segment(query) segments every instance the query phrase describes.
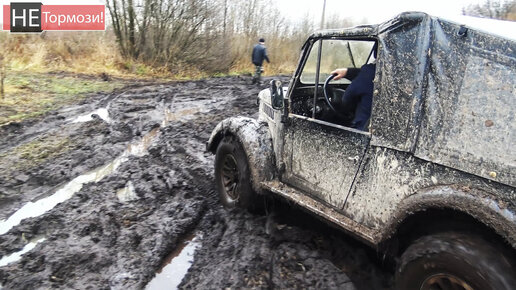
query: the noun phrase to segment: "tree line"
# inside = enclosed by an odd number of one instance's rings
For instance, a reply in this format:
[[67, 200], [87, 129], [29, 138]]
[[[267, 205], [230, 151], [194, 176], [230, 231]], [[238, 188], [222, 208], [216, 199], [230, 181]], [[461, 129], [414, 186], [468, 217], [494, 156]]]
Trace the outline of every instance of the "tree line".
[[[107, 5], [111, 18], [112, 26], [120, 51], [124, 57], [145, 62], [153, 66], [159, 66], [172, 69], [175, 67], [192, 66], [201, 71], [210, 72], [225, 72], [247, 66], [249, 50], [259, 37], [265, 37], [273, 61], [280, 61], [286, 66], [294, 67], [298, 56], [296, 52], [301, 46], [307, 35], [319, 27], [306, 15], [302, 21], [294, 25], [285, 19], [272, 0], [107, 0]], [[516, 0], [487, 0], [481, 4], [466, 6], [462, 14], [502, 19], [509, 19], [516, 16]], [[327, 28], [349, 26], [354, 23], [341, 18], [336, 14], [329, 14], [327, 18]]]
[[[299, 50], [307, 35], [318, 28], [307, 14], [304, 21], [295, 25], [286, 20], [272, 0], [108, 0], [107, 5], [111, 18], [113, 31], [115, 35], [121, 52], [124, 56], [156, 65], [168, 66], [187, 65], [196, 66], [203, 71], [214, 72], [228, 71], [243, 65], [243, 59], [249, 62], [248, 55], [252, 46], [260, 37], [264, 37], [273, 60], [295, 65], [298, 56], [295, 52]], [[330, 25], [340, 26], [350, 23], [335, 16], [330, 16]]]
[[279, 13], [270, 10], [271, 1], [253, 0], [246, 1], [228, 0], [107, 0], [107, 6], [112, 20], [112, 28], [123, 56], [155, 65], [164, 66], [190, 65], [199, 66], [202, 71], [221, 71], [229, 69], [234, 62], [238, 55], [240, 46], [247, 46], [251, 40], [257, 37], [259, 32], [273, 34], [279, 37], [286, 33], [287, 28]]
[[463, 8], [463, 14], [466, 15], [483, 17], [495, 19], [505, 20], [516, 21], [516, 0], [486, 0], [485, 2], [478, 4], [469, 5]]
[[[96, 73], [100, 71], [121, 72], [129, 71], [146, 76], [150, 71], [158, 74], [191, 76], [200, 73], [207, 75], [220, 72], [250, 72], [252, 68], [250, 61], [250, 54], [252, 47], [261, 36], [265, 38], [271, 62], [266, 68], [266, 73], [291, 73], [296, 67], [301, 46], [309, 34], [320, 27], [319, 19], [307, 14], [301, 17], [297, 23], [292, 23], [285, 18], [272, 0], [106, 0], [109, 17], [109, 24], [106, 33], [88, 32], [77, 33], [45, 32], [39, 35], [21, 35], [0, 33], [0, 42], [4, 49], [0, 51], [0, 97], [3, 90], [3, 84], [10, 67], [17, 67], [22, 69], [59, 70], [66, 69], [88, 73]], [[481, 4], [469, 5], [463, 9], [463, 14], [516, 21], [516, 0], [487, 0]], [[336, 12], [326, 14], [325, 28], [347, 27], [354, 25], [351, 21], [344, 19]]]

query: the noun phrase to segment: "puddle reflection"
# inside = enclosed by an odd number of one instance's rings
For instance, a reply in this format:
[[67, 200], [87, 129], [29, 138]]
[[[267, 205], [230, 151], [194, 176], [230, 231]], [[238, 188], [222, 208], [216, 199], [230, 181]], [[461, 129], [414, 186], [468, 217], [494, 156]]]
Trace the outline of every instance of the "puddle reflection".
[[193, 257], [196, 249], [201, 246], [202, 234], [196, 235], [192, 234], [185, 239], [179, 247], [168, 256], [165, 260], [161, 269], [159, 269], [155, 277], [148, 284], [145, 289], [148, 290], [177, 289], [179, 285], [187, 273], [193, 262]]
[[[21, 251], [17, 252], [14, 253], [8, 256], [2, 257], [2, 259], [0, 259], [0, 267], [2, 267], [14, 262], [20, 260], [23, 255], [28, 252], [35, 248], [37, 244], [41, 243], [41, 242], [45, 241], [45, 238], [42, 238], [35, 241], [28, 243]], [[0, 284], [0, 289], [2, 288]]]
[[122, 202], [128, 202], [138, 200], [139, 198], [136, 193], [134, 187], [133, 183], [130, 180], [125, 187], [119, 190], [118, 190], [116, 194], [118, 199]]
[[76, 117], [77, 118], [73, 119], [72, 123], [78, 123], [87, 122], [93, 120], [93, 119], [92, 115], [96, 114], [97, 115], [102, 119], [107, 122], [111, 122], [111, 120], [109, 116], [109, 113], [107, 108], [100, 108], [88, 114]]
[[159, 135], [159, 127], [150, 132], [137, 143], [130, 144], [125, 152], [110, 163], [90, 172], [77, 177], [60, 188], [52, 195], [41, 199], [35, 202], [29, 202], [17, 211], [6, 220], [0, 221], [0, 235], [3, 235], [26, 218], [37, 217], [52, 209], [58, 204], [67, 200], [73, 196], [76, 192], [80, 191], [83, 185], [92, 182], [97, 182], [118, 169], [122, 163], [126, 162], [130, 156], [142, 156], [146, 153], [148, 148]]
[[150, 146], [157, 138], [160, 132], [160, 128], [159, 127], [152, 130], [143, 137], [140, 142], [130, 144], [128, 147], [128, 154], [141, 157], [147, 153], [147, 150]]
[[164, 117], [162, 124], [163, 127], [168, 125], [170, 122], [175, 121], [183, 120], [184, 121], [192, 119], [194, 114], [198, 113], [201, 109], [197, 107], [193, 108], [190, 108], [177, 111], [173, 111], [168, 108], [165, 108]]

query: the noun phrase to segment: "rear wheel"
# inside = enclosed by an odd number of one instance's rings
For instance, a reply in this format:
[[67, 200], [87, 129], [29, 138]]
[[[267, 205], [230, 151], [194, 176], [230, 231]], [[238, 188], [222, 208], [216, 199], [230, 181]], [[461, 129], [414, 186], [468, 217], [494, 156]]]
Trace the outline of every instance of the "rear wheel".
[[504, 255], [502, 249], [498, 249], [480, 237], [458, 233], [450, 232], [426, 236], [419, 239], [409, 246], [402, 256], [396, 274], [396, 289], [405, 290], [419, 289], [424, 290], [440, 290], [453, 289], [468, 290], [472, 289], [481, 290], [489, 290], [516, 289], [516, 273], [509, 257]]
[[259, 196], [253, 191], [251, 183], [250, 171], [246, 155], [242, 146], [238, 140], [232, 136], [226, 136], [220, 143], [216, 151], [215, 164], [215, 176], [217, 188], [221, 202], [226, 208], [242, 207], [252, 210], [259, 210], [263, 205]]

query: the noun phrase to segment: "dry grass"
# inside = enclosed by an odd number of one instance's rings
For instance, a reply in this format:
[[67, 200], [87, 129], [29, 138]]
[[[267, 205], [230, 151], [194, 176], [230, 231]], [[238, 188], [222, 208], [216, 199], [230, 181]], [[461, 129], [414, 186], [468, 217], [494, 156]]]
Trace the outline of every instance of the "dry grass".
[[42, 115], [48, 112], [79, 101], [85, 98], [89, 93], [102, 92], [109, 92], [124, 85], [124, 81], [115, 81], [107, 82], [103, 81], [99, 78], [89, 78], [34, 72], [12, 72], [6, 76], [5, 97], [0, 99], [0, 126], [15, 121], [20, 121]]
[[35, 168], [60, 156], [64, 155], [78, 147], [77, 146], [77, 142], [72, 139], [59, 133], [55, 134], [47, 134], [34, 139], [30, 141], [8, 149], [4, 152], [0, 154], [0, 163], [4, 169], [12, 169], [10, 170], [2, 170], [0, 173], [0, 178], [5, 179], [9, 179], [13, 178], [12, 174], [16, 172], [30, 170], [31, 168]]
[[38, 72], [65, 71], [75, 73], [95, 74], [104, 73], [117, 76], [122, 76], [133, 73], [127, 70], [123, 59], [119, 54], [116, 45], [106, 32], [45, 32], [40, 35], [16, 35], [4, 33], [0, 33], [0, 40], [5, 48], [3, 51], [8, 64], [8, 69], [13, 72], [24, 71]]
[[[5, 93], [0, 99], [0, 126], [12, 122], [16, 122], [40, 116], [48, 112], [79, 101], [86, 97], [89, 93], [108, 92], [128, 84], [124, 79], [168, 78], [170, 74], [161, 68], [152, 68], [143, 64], [124, 60], [118, 52], [118, 48], [109, 33], [90, 32], [70, 33], [65, 32], [55, 33], [48, 32], [40, 35], [19, 35], [4, 33], [0, 33], [0, 42], [3, 46], [0, 52], [6, 66]], [[100, 74], [105, 74], [117, 78], [107, 83], [100, 78]]]
[[[40, 35], [18, 35], [5, 33], [0, 33], [0, 43], [2, 43], [2, 50], [1, 54], [5, 57], [9, 74], [28, 71], [41, 73], [48, 72], [62, 71], [85, 74], [99, 74], [103, 73], [120, 78], [138, 78], [183, 79], [196, 79], [213, 75], [203, 70], [204, 64], [147, 64], [140, 61], [128, 60], [120, 54], [114, 37], [110, 31], [104, 32], [45, 32]], [[265, 75], [290, 74], [296, 67], [299, 49], [303, 42], [297, 41], [271, 40], [268, 46], [271, 63], [265, 65]], [[229, 53], [232, 60], [225, 73], [229, 74], [246, 73], [252, 73], [254, 68], [250, 60], [250, 55], [254, 42], [236, 37], [232, 43], [233, 47]]]
[[[114, 36], [107, 30], [106, 32], [45, 32], [39, 35], [20, 35], [0, 32], [0, 41], [1, 45], [0, 56], [4, 60], [0, 65], [5, 64], [6, 71], [5, 86], [5, 96], [0, 98], [0, 125], [39, 116], [63, 106], [79, 101], [89, 93], [98, 92], [107, 92], [124, 85], [124, 79], [152, 79], [181, 80], [198, 79], [216, 75], [252, 74], [254, 70], [250, 57], [253, 41], [237, 37], [232, 42], [232, 47], [227, 55], [230, 59], [229, 66], [221, 73], [203, 71], [203, 64], [146, 64], [140, 61], [128, 60], [120, 54]], [[265, 65], [265, 75], [292, 74], [297, 64], [301, 42], [272, 40], [267, 44], [271, 63]], [[115, 81], [103, 82], [98, 75], [105, 74], [115, 77]]]
[[[2, 52], [7, 64], [8, 74], [27, 71], [41, 73], [61, 71], [73, 73], [96, 75], [104, 73], [114, 77], [133, 79], [131, 78], [149, 79], [156, 78], [175, 79], [175, 76], [168, 67], [152, 66], [136, 61], [128, 60], [121, 56], [113, 35], [107, 31], [105, 32], [45, 32], [40, 35], [17, 35], [0, 32], [0, 42], [2, 46]], [[177, 75], [181, 78], [189, 74], [195, 76], [200, 73], [196, 69], [181, 69]]]

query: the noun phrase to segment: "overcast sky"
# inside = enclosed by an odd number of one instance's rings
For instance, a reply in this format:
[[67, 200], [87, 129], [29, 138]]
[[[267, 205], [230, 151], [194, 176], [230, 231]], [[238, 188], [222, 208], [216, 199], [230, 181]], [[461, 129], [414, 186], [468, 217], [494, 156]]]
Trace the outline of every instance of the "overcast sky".
[[[378, 23], [391, 18], [397, 14], [404, 11], [423, 11], [437, 16], [460, 15], [463, 7], [472, 4], [482, 3], [486, 0], [327, 0], [326, 8], [327, 14], [337, 13], [342, 17], [351, 18], [356, 22]], [[318, 24], [320, 22], [324, 0], [274, 0], [275, 5], [280, 8], [286, 17], [295, 22], [304, 17], [308, 13]], [[41, 2], [48, 5], [55, 4], [105, 4], [104, 0], [82, 0], [78, 1], [60, 0], [0, 0], [0, 5], [7, 5], [11, 2]], [[2, 13], [0, 13], [0, 23], [2, 23]]]
[[[408, 11], [419, 11], [426, 12], [435, 16], [447, 16], [460, 15], [463, 7], [473, 4], [484, 3], [486, 0], [326, 0], [326, 14], [337, 13], [343, 17], [351, 18], [356, 22], [378, 23], [389, 19], [401, 12]], [[283, 12], [285, 16], [294, 21], [299, 19], [308, 13], [319, 23], [321, 18], [324, 0], [276, 0], [275, 3]]]

